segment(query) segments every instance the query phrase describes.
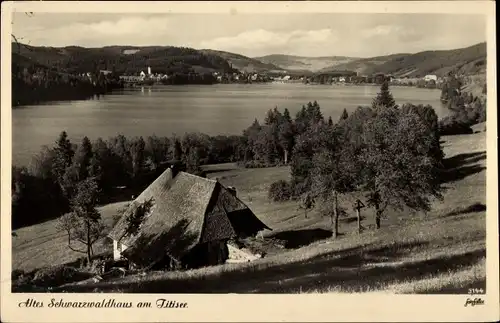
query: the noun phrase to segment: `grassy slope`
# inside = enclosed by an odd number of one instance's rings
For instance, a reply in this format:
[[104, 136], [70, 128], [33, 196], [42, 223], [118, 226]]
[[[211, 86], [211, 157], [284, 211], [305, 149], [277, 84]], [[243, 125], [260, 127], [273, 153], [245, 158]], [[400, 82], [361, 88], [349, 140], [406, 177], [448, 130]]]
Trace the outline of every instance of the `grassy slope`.
[[255, 59], [265, 63], [273, 64], [282, 68], [286, 70], [308, 70], [314, 72], [321, 70], [326, 67], [335, 66], [341, 64], [345, 64], [358, 59], [357, 58], [337, 56], [325, 57], [304, 57], [288, 55], [266, 55], [268, 56], [256, 57]]
[[452, 50], [430, 51], [426, 51], [413, 54], [398, 54], [358, 60], [326, 68], [325, 71], [330, 70], [351, 70], [366, 74], [381, 73], [413, 77], [422, 77], [427, 74], [435, 74], [439, 76], [444, 76], [451, 71], [455, 71], [461, 74], [477, 74], [484, 73], [486, 66], [486, 43], [481, 43], [470, 47]]
[[[78, 258], [84, 256], [84, 254], [73, 252], [67, 248], [67, 239], [65, 233], [57, 230], [56, 226], [57, 220], [51, 220], [43, 223], [18, 229], [14, 231], [16, 236], [12, 238], [12, 265], [13, 269], [22, 269], [26, 271], [30, 271], [36, 268], [67, 263], [74, 261]], [[113, 221], [113, 216], [125, 208], [126, 202], [119, 202], [103, 206], [99, 209], [106, 226], [111, 228]], [[95, 247], [96, 253], [110, 252], [112, 246], [106, 241], [100, 241]]]
[[[411, 216], [405, 212], [389, 212], [380, 231], [372, 230], [372, 210], [364, 210], [363, 226], [368, 229], [360, 235], [355, 234], [356, 224], [351, 210], [347, 209], [349, 216], [343, 219], [340, 226], [342, 234], [336, 241], [326, 238], [330, 229], [329, 219], [323, 217], [316, 211], [310, 212], [307, 220], [294, 202], [270, 203], [267, 199], [267, 187], [271, 182], [289, 177], [289, 171], [286, 167], [262, 169], [239, 169], [231, 164], [211, 166], [209, 177], [218, 177], [222, 183], [236, 187], [239, 195], [273, 231], [264, 234], [287, 242], [285, 249], [270, 247], [266, 257], [249, 264], [234, 264], [184, 272], [165, 273], [159, 272], [144, 276], [138, 275], [90, 286], [73, 287], [68, 290], [88, 291], [96, 287], [104, 291], [193, 292], [311, 292], [366, 291], [382, 289], [398, 292], [436, 292], [442, 288], [451, 293], [468, 286], [483, 286], [485, 274], [485, 212], [482, 206], [486, 203], [485, 160], [485, 132], [470, 135], [443, 137], [443, 146], [447, 157], [457, 168], [453, 175], [447, 177], [445, 200], [437, 203], [429, 214], [415, 214]], [[64, 235], [54, 229], [54, 222], [50, 221], [42, 224], [17, 230], [13, 242], [13, 268], [29, 270], [36, 266], [60, 264], [74, 260], [81, 255], [70, 251], [65, 247]], [[103, 217], [108, 224], [124, 203], [106, 205], [101, 209]], [[100, 252], [110, 250], [109, 242], [100, 244]], [[348, 206], [354, 197], [344, 198], [344, 206]], [[223, 282], [232, 281], [229, 285]]]
[[361, 73], [366, 73], [370, 71], [375, 70], [377, 66], [381, 65], [389, 61], [394, 59], [398, 59], [402, 57], [405, 57], [412, 54], [393, 54], [393, 55], [373, 57], [371, 58], [364, 58], [351, 61], [343, 64], [339, 64], [325, 67], [320, 72], [338, 71], [342, 71], [346, 70], [353, 71]]

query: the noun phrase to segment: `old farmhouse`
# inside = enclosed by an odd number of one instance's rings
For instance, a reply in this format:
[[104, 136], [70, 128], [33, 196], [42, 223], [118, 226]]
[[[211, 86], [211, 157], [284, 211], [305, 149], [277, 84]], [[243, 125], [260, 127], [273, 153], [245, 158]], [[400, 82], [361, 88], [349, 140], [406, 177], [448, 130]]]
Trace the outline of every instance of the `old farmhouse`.
[[[194, 268], [225, 263], [231, 257], [227, 243], [231, 239], [256, 235], [260, 231], [269, 228], [257, 218], [253, 212], [236, 196], [235, 190], [226, 188], [218, 181], [197, 176], [184, 172], [176, 172], [172, 167], [163, 173], [133, 201], [109, 234], [114, 243], [114, 260], [125, 258], [131, 263], [140, 267]], [[130, 230], [131, 224], [140, 219], [137, 230]], [[142, 212], [142, 216], [136, 216]]]

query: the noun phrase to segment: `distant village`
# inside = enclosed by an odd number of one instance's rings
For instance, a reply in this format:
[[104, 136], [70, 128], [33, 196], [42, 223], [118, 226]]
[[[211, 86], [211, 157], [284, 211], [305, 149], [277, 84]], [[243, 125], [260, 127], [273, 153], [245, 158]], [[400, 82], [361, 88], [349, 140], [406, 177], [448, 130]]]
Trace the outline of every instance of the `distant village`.
[[[211, 75], [215, 83], [255, 83], [270, 82], [274, 80], [270, 76], [266, 74], [250, 73], [231, 73], [213, 72], [209, 74]], [[147, 67], [147, 72], [142, 71], [136, 75], [121, 75], [118, 77], [126, 83], [159, 83], [167, 81], [174, 76], [170, 74], [164, 73], [156, 73], [152, 71], [151, 67]]]
[[[351, 72], [334, 72], [316, 73], [312, 75], [300, 75], [296, 72], [279, 71], [275, 72], [248, 73], [244, 72], [233, 73], [213, 72], [209, 74], [213, 79], [213, 83], [289, 83], [322, 84], [358, 85], [367, 84], [381, 84], [387, 80], [391, 85], [408, 86], [413, 86], [425, 88], [438, 88], [445, 82], [445, 78], [430, 74], [423, 77], [396, 76], [379, 73], [371, 75], [363, 75], [359, 73]], [[167, 83], [172, 76], [171, 74], [155, 72], [149, 66], [146, 71], [142, 71], [135, 75], [120, 75], [118, 76], [125, 84], [136, 85], [162, 83]], [[101, 70], [100, 73], [107, 77], [111, 76], [114, 72], [107, 70]], [[93, 77], [91, 73], [81, 74], [92, 79]]]
[[329, 75], [325, 73], [306, 78], [304, 83], [317, 84], [338, 84], [351, 85], [374, 84], [379, 85], [386, 81], [388, 81], [390, 85], [409, 86], [413, 86], [427, 88], [438, 88], [445, 82], [445, 78], [439, 77], [436, 75], [430, 74], [423, 77], [396, 76], [380, 73], [369, 75], [362, 75], [359, 73], [352, 73], [352, 75]]

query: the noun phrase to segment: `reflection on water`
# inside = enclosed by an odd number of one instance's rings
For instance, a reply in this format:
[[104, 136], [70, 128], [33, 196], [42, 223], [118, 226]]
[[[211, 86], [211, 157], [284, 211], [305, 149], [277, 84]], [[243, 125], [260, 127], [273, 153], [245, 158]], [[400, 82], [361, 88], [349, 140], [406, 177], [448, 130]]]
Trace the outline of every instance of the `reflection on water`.
[[[222, 134], [239, 134], [256, 118], [262, 121], [267, 111], [277, 106], [281, 111], [287, 107], [293, 117], [306, 102], [317, 100], [326, 119], [331, 116], [334, 121], [339, 118], [344, 108], [350, 113], [359, 105], [370, 105], [379, 88], [375, 86], [340, 86], [289, 84], [235, 84], [221, 85], [149, 86], [123, 89], [104, 96], [94, 96], [93, 100], [49, 103], [37, 106], [28, 106], [12, 110], [13, 134], [13, 162], [17, 164], [27, 164], [33, 154], [37, 153], [42, 145], [52, 145], [61, 131], [66, 129], [71, 140], [80, 141], [85, 135], [94, 140], [98, 137], [107, 138], [121, 133], [127, 136], [137, 136], [182, 134], [189, 131], [200, 131], [211, 135]], [[441, 105], [439, 99], [440, 91], [405, 87], [390, 87], [397, 103], [431, 104], [441, 118], [449, 112]]]

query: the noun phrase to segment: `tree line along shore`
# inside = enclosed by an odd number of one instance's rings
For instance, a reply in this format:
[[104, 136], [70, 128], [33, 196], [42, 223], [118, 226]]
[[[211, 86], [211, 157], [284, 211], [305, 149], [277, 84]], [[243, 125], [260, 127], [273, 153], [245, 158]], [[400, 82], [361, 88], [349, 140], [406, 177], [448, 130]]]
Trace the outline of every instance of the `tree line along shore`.
[[[112, 68], [108, 70], [98, 69], [99, 64], [86, 62], [76, 66], [71, 66], [71, 61], [67, 62], [67, 66], [60, 66], [56, 65], [50, 68], [40, 64], [14, 51], [12, 67], [12, 106], [15, 107], [53, 101], [74, 100], [82, 100], [109, 93], [114, 90], [120, 89], [132, 85], [151, 85], [155, 84], [172, 85], [203, 84], [208, 85], [220, 83], [251, 83], [274, 82], [277, 75], [280, 81], [288, 77], [289, 81], [300, 82], [308, 84], [334, 84], [340, 79], [345, 79], [345, 84], [358, 85], [375, 84], [379, 85], [389, 78], [385, 75], [380, 73], [371, 77], [365, 77], [357, 76], [355, 72], [343, 71], [317, 72], [310, 75], [305, 75], [300, 72], [289, 72], [285, 78], [282, 73], [241, 73], [226, 62], [220, 62], [220, 59], [204, 55], [191, 57], [194, 62], [205, 61], [210, 66], [217, 66], [224, 68], [224, 72], [211, 72], [207, 69], [198, 71], [192, 68], [189, 64], [171, 65], [167, 69], [159, 67], [158, 71], [166, 70], [164, 74], [147, 75], [143, 78], [136, 76], [132, 82], [128, 81], [130, 77], [123, 76]], [[407, 86], [414, 86], [422, 88], [437, 88], [448, 92], [447, 86], [456, 82], [465, 85], [469, 77], [450, 74], [439, 82], [420, 80], [403, 84]], [[21, 49], [28, 50], [29, 46], [21, 45]], [[485, 84], [482, 89], [483, 95], [486, 90]], [[404, 83], [394, 81], [398, 86]]]

